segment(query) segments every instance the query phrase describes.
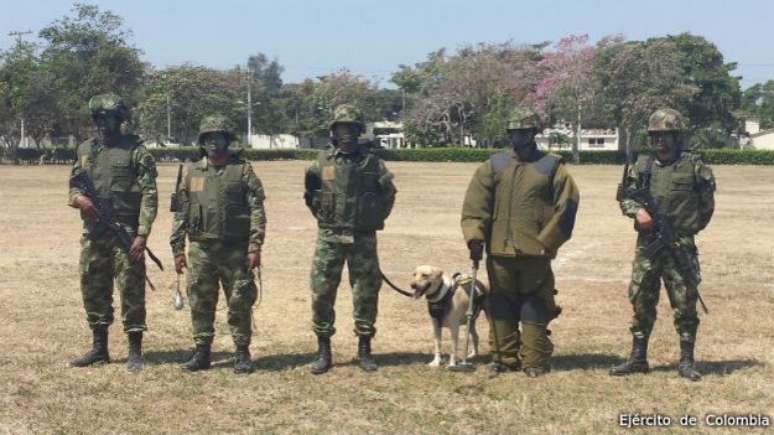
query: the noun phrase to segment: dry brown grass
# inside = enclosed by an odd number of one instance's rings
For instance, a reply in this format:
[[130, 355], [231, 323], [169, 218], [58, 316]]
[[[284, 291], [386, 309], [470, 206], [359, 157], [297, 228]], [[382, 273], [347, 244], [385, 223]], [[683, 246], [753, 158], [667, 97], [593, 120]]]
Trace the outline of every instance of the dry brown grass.
[[[342, 285], [337, 306], [339, 334], [334, 337], [335, 368], [325, 376], [313, 377], [306, 368], [316, 344], [310, 329], [309, 271], [316, 228], [301, 199], [304, 162], [269, 162], [253, 164], [268, 192], [269, 233], [264, 255], [265, 298], [255, 314], [258, 327], [251, 347], [258, 370], [245, 378], [231, 374], [231, 345], [222, 311], [217, 315], [216, 369], [200, 374], [183, 374], [176, 368], [191, 346], [189, 313], [172, 310], [171, 273], [150, 272], [160, 291], [148, 294], [147, 370], [136, 376], [125, 371], [126, 343], [118, 322], [111, 329], [112, 365], [85, 369], [68, 369], [66, 361], [86, 350], [90, 340], [80, 300], [77, 271], [79, 219], [65, 204], [66, 167], [0, 167], [0, 370], [0, 432], [113, 433], [297, 432], [498, 433], [606, 433], [619, 431], [616, 418], [620, 412], [662, 413], [676, 418], [686, 412], [701, 417], [710, 412], [774, 414], [774, 321], [774, 277], [771, 245], [774, 240], [774, 169], [762, 167], [715, 167], [719, 189], [715, 219], [699, 238], [704, 274], [703, 294], [712, 314], [702, 317], [697, 354], [704, 381], [693, 385], [678, 378], [675, 371], [678, 348], [666, 297], [662, 297], [651, 353], [654, 373], [622, 379], [609, 378], [606, 371], [628, 352], [630, 307], [625, 296], [634, 239], [629, 221], [621, 216], [613, 197], [621, 168], [605, 166], [571, 167], [583, 193], [575, 237], [563, 248], [555, 264], [564, 313], [552, 326], [556, 348], [553, 373], [535, 381], [516, 373], [490, 379], [481, 364], [473, 375], [426, 368], [432, 348], [431, 330], [424, 305], [402, 297], [385, 287], [380, 300], [379, 332], [374, 344], [380, 371], [364, 375], [352, 361], [356, 343], [351, 331], [351, 298], [347, 287]], [[456, 272], [468, 268], [458, 223], [460, 205], [474, 164], [391, 163], [400, 190], [395, 210], [379, 240], [384, 273], [405, 284], [416, 264], [431, 263]], [[169, 268], [172, 263], [168, 243], [170, 213], [161, 211], [150, 244]], [[159, 179], [163, 209], [167, 207], [176, 168], [164, 166]]]

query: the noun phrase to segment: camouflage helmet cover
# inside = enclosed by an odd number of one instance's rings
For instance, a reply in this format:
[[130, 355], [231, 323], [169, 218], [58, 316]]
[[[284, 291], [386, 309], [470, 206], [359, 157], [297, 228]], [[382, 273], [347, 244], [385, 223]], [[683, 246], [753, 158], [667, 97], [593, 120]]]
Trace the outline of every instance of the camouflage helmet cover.
[[648, 127], [648, 132], [660, 132], [681, 131], [685, 129], [685, 125], [681, 114], [676, 110], [669, 108], [664, 108], [655, 111], [649, 118]]
[[358, 125], [362, 130], [365, 126], [364, 125], [362, 113], [358, 108], [350, 104], [343, 104], [335, 107], [333, 118], [329, 125], [329, 129], [333, 129], [334, 126], [339, 123], [350, 123]]
[[129, 119], [129, 110], [122, 98], [114, 93], [106, 93], [102, 94], [96, 95], [89, 100], [88, 106], [89, 110], [93, 116], [102, 115], [109, 113], [115, 113], [120, 119], [125, 120]]
[[507, 123], [506, 130], [531, 129], [541, 130], [542, 128], [541, 120], [538, 114], [532, 110], [523, 108], [516, 108], [509, 115]]
[[236, 136], [232, 133], [230, 124], [227, 119], [227, 118], [221, 115], [210, 115], [204, 117], [201, 122], [198, 137], [198, 142], [201, 146], [203, 142], [203, 136], [209, 133], [224, 133], [232, 142]]

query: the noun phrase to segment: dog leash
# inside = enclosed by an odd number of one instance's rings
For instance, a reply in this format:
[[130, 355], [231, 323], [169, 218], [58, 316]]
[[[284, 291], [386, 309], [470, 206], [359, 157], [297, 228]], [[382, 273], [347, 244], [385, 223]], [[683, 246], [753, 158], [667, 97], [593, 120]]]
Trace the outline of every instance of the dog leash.
[[390, 281], [384, 273], [380, 270], [380, 272], [381, 276], [386, 283], [394, 290], [404, 296], [411, 298], [413, 298], [413, 293], [407, 291], [400, 288]]

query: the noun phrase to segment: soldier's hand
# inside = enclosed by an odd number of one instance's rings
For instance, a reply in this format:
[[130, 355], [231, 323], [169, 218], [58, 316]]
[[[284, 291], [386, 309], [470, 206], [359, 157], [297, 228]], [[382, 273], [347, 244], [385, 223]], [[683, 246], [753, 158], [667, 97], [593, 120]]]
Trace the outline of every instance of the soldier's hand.
[[246, 264], [247, 263], [248, 270], [252, 270], [260, 266], [261, 264], [260, 251], [258, 251], [248, 252]]
[[74, 202], [77, 208], [79, 208], [87, 218], [93, 221], [98, 221], [99, 219], [97, 210], [90, 198], [84, 195], [79, 195], [75, 198]]
[[183, 273], [183, 269], [187, 268], [187, 263], [186, 258], [184, 254], [179, 254], [174, 257], [174, 262], [175, 270], [177, 274], [181, 274]]
[[651, 229], [653, 225], [653, 221], [651, 216], [644, 208], [640, 208], [637, 212], [635, 219], [636, 221], [636, 225], [638, 230], [647, 231]]
[[184, 268], [187, 268], [187, 263], [186, 258], [184, 254], [180, 254], [176, 256], [175, 255], [174, 260], [175, 270], [178, 275], [182, 274]]
[[130, 255], [136, 260], [142, 260], [146, 246], [146, 237], [142, 236], [138, 236], [134, 238], [134, 239], [129, 251]]
[[468, 247], [470, 255], [470, 259], [474, 261], [479, 261], [482, 259], [483, 255], [484, 242], [481, 240], [477, 240], [475, 239], [468, 242]]

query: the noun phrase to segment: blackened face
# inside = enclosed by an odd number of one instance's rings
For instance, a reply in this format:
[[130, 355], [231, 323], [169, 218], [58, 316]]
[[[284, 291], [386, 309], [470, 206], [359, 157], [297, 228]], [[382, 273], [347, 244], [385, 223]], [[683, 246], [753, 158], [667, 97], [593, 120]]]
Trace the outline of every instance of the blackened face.
[[103, 112], [92, 115], [92, 118], [96, 127], [99, 138], [104, 142], [110, 142], [119, 136], [120, 134], [121, 119], [113, 112]]
[[350, 148], [356, 145], [360, 134], [360, 128], [357, 124], [340, 122], [334, 125], [332, 131], [334, 140], [337, 146], [345, 148]]
[[678, 149], [678, 133], [673, 131], [657, 131], [649, 134], [651, 147], [655, 150], [657, 158], [662, 161], [670, 161], [675, 159]]
[[219, 132], [214, 132], [205, 134], [202, 141], [207, 153], [208, 157], [213, 160], [217, 160], [221, 159], [225, 156], [230, 142], [228, 137], [224, 134]]
[[531, 151], [537, 131], [534, 129], [514, 129], [507, 131], [507, 142], [516, 152], [523, 153]]

